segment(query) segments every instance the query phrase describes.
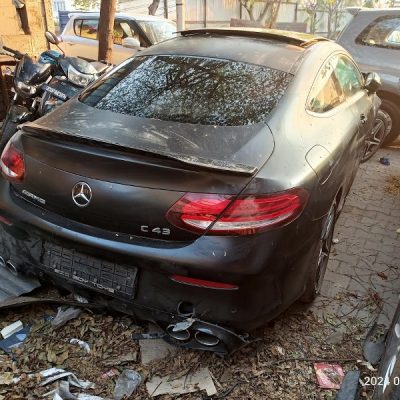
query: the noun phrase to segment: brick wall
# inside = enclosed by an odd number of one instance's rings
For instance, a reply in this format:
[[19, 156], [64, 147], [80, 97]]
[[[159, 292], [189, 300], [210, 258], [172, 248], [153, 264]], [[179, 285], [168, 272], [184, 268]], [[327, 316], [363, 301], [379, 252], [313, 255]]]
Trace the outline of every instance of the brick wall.
[[[25, 0], [27, 11], [29, 24], [31, 35], [25, 35], [20, 25], [19, 17], [13, 4], [12, 0], [0, 0], [0, 35], [4, 45], [32, 55], [36, 55], [47, 48], [46, 41], [44, 36], [45, 28], [45, 22], [42, 5], [42, 0]], [[52, 14], [51, 0], [44, 0], [45, 7], [47, 18], [48, 29], [54, 32], [54, 22]]]

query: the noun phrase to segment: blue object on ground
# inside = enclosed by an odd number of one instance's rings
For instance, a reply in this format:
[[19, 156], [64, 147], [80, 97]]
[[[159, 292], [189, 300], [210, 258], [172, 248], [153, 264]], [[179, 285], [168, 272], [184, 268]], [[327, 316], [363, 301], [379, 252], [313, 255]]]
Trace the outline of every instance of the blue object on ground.
[[18, 332], [7, 338], [0, 341], [0, 349], [1, 349], [7, 353], [11, 353], [12, 349], [19, 347], [27, 337], [27, 334], [28, 336], [30, 330], [30, 326], [24, 328]]
[[379, 161], [380, 161], [380, 163], [387, 166], [390, 165], [390, 162], [388, 158], [386, 157], [381, 157]]

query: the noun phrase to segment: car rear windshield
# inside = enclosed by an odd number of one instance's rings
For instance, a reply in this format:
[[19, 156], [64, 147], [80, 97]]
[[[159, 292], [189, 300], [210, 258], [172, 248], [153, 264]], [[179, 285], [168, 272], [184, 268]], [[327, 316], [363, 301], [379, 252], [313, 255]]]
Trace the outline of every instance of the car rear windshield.
[[139, 56], [118, 67], [112, 74], [101, 79], [81, 96], [81, 100], [86, 104], [100, 109], [133, 116], [179, 122], [205, 125], [236, 126], [250, 125], [264, 121], [266, 117], [274, 108], [286, 90], [293, 75], [263, 66], [225, 60], [182, 56]]

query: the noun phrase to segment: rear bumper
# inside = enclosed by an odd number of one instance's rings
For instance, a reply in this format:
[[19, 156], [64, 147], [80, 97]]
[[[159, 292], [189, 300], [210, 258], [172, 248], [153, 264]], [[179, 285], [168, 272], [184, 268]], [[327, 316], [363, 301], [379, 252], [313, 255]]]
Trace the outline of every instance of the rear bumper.
[[[202, 237], [193, 242], [173, 246], [167, 243], [143, 243], [138, 240], [133, 243], [127, 243], [114, 236], [113, 241], [107, 232], [102, 235], [87, 226], [77, 225], [71, 221], [57, 221], [57, 216], [51, 215], [16, 197], [10, 190], [9, 182], [0, 179], [0, 215], [12, 222], [10, 226], [3, 225], [1, 255], [19, 264], [22, 271], [53, 280], [57, 284], [92, 298], [101, 296], [94, 290], [89, 290], [79, 283], [64, 279], [43, 266], [43, 244], [48, 242], [101, 259], [135, 267], [138, 271], [134, 298], [130, 300], [102, 294], [101, 298], [111, 307], [166, 326], [184, 317], [177, 310], [182, 302], [191, 304], [195, 311], [195, 315], [208, 322], [242, 330], [249, 331], [278, 315], [302, 294], [307, 276], [310, 257], [319, 231], [320, 222], [298, 221], [282, 229], [251, 237]], [[238, 286], [238, 290], [217, 290], [190, 286], [172, 281], [170, 277], [177, 274], [211, 281], [231, 283]]]

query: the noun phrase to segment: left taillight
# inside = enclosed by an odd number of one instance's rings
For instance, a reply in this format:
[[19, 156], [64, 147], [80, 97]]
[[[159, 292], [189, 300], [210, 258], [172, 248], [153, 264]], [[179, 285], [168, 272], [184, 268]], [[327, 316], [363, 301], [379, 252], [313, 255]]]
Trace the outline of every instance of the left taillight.
[[210, 235], [249, 235], [286, 225], [298, 218], [304, 209], [308, 199], [308, 193], [303, 189], [296, 188], [283, 192], [270, 194], [239, 196], [211, 194], [187, 193], [172, 206], [166, 215], [169, 222], [178, 227], [198, 233], [206, 233]]
[[24, 160], [23, 153], [16, 149], [14, 145], [10, 142], [8, 142], [1, 156], [1, 168], [3, 176], [7, 179], [11, 181], [22, 181], [24, 177], [25, 171], [25, 164]]

